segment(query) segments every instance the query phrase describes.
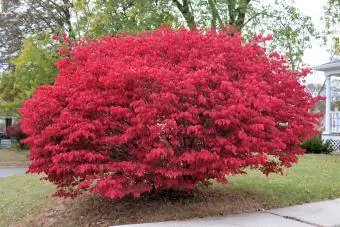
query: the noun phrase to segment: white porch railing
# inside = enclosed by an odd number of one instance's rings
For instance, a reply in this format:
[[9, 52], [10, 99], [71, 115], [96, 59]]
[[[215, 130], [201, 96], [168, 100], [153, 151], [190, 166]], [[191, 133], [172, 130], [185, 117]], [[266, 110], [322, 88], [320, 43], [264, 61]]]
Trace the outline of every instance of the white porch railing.
[[333, 132], [340, 133], [340, 112], [332, 112], [330, 113], [331, 127], [331, 132]]

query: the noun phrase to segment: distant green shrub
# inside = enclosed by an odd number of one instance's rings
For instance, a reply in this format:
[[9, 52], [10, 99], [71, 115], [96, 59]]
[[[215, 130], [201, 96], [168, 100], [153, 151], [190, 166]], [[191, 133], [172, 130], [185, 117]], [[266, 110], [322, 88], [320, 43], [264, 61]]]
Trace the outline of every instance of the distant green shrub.
[[324, 141], [320, 138], [322, 137], [318, 135], [319, 136], [313, 136], [305, 140], [301, 145], [302, 148], [306, 149], [306, 153], [323, 154], [329, 154], [333, 152], [334, 150], [331, 145], [330, 142], [331, 141]]

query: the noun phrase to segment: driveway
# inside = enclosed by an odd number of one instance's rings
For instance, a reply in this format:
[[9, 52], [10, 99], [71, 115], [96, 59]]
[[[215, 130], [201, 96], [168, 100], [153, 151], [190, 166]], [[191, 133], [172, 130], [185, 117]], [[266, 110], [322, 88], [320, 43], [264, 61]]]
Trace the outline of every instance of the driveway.
[[0, 168], [0, 178], [3, 177], [7, 177], [13, 175], [24, 174], [26, 172], [27, 168], [18, 168], [12, 167], [14, 168]]

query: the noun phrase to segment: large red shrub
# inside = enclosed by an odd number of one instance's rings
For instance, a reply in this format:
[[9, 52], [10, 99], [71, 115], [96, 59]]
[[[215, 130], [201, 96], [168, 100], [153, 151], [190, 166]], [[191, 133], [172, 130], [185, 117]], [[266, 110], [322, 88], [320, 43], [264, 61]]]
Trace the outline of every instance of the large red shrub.
[[74, 46], [58, 64], [60, 71], [54, 86], [39, 87], [31, 99], [26, 102], [21, 112], [24, 116], [22, 129], [29, 136], [25, 142], [31, 147], [29, 172], [47, 174], [47, 179], [58, 186], [57, 195], [72, 196], [85, 192], [116, 199], [131, 195], [138, 197], [141, 193], [170, 189], [189, 190], [195, 188], [197, 183], [214, 178], [224, 183], [226, 175], [242, 173], [245, 167], [257, 168], [266, 173], [281, 171], [282, 167], [289, 167], [297, 161], [297, 155], [304, 153], [298, 144], [312, 133], [316, 117], [309, 112], [315, 101], [298, 81], [300, 76], [306, 75], [307, 71], [292, 72], [281, 56], [275, 53], [267, 54], [260, 44], [263, 40], [259, 37], [249, 42], [244, 42], [239, 34], [231, 36], [224, 32], [175, 31], [166, 28], [136, 36], [105, 37], [94, 40], [88, 40]]

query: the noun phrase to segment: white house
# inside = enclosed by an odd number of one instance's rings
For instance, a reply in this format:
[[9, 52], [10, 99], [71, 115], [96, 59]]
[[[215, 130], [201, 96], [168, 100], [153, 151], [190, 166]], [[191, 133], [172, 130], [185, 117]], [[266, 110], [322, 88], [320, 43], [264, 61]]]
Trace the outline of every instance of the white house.
[[0, 116], [0, 148], [10, 148], [12, 145], [12, 141], [6, 135], [6, 127], [10, 126], [14, 124], [15, 124], [16, 120], [15, 118], [8, 116]]
[[6, 127], [11, 126], [13, 123], [14, 119], [12, 117], [4, 116], [0, 116], [0, 133], [5, 133], [5, 131]]
[[319, 66], [315, 69], [324, 72], [326, 81], [325, 83], [326, 91], [326, 99], [325, 122], [325, 130], [322, 134], [322, 140], [328, 140], [332, 143], [333, 148], [338, 149], [340, 148], [340, 112], [336, 106], [331, 104], [333, 100], [332, 97], [332, 91], [331, 84], [332, 78], [339, 77], [340, 79], [340, 60], [336, 60]]

